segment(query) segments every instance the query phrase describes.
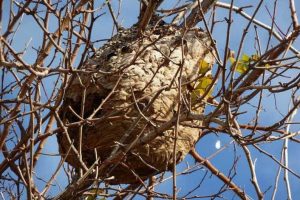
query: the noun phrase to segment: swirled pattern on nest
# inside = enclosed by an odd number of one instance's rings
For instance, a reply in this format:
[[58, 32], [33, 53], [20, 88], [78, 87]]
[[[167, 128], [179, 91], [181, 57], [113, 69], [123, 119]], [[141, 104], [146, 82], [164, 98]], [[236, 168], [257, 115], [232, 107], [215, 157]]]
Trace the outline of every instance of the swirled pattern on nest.
[[[135, 27], [120, 32], [109, 41], [91, 58], [80, 68], [88, 73], [80, 73], [72, 76], [65, 94], [63, 104], [60, 111], [60, 117], [65, 124], [73, 123], [80, 121], [80, 115], [87, 119], [93, 113], [93, 119], [81, 126], [71, 126], [64, 132], [58, 134], [58, 140], [61, 154], [65, 157], [67, 162], [77, 169], [80, 165], [77, 154], [71, 149], [66, 156], [66, 152], [70, 149], [70, 140], [74, 145], [78, 150], [80, 132], [82, 136], [82, 159], [89, 167], [95, 160], [95, 149], [101, 163], [111, 155], [114, 149], [122, 151], [138, 137], [143, 137], [152, 132], [176, 115], [178, 107], [179, 92], [178, 77], [181, 76], [182, 84], [182, 96], [188, 100], [189, 91], [186, 86], [193, 83], [199, 75], [198, 61], [205, 58], [206, 62], [214, 63], [214, 58], [210, 49], [210, 41], [207, 35], [198, 29], [191, 30], [184, 32], [173, 26], [165, 25], [148, 29], [142, 34], [138, 34]], [[140, 180], [144, 180], [150, 176], [171, 169], [173, 164], [174, 134], [174, 127], [161, 133], [157, 133], [157, 137], [147, 143], [134, 146], [110, 172], [109, 176], [115, 177], [110, 180], [110, 184], [134, 183]], [[175, 156], [177, 163], [181, 161], [194, 145], [199, 137], [199, 129], [191, 126], [179, 125]], [[201, 113], [205, 104], [196, 111]], [[100, 177], [104, 177], [108, 175], [101, 172]], [[201, 121], [193, 122], [201, 126]], [[81, 102], [85, 102], [84, 107]]]

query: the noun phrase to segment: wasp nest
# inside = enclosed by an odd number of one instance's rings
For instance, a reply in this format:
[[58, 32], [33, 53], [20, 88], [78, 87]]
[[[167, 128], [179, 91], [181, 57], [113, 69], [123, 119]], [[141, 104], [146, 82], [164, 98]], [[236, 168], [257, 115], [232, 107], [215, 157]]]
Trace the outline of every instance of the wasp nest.
[[[178, 109], [179, 89], [178, 77], [181, 76], [182, 88], [181, 93], [184, 98], [188, 100], [189, 91], [186, 86], [193, 83], [199, 75], [199, 61], [204, 59], [210, 64], [215, 61], [210, 49], [210, 41], [207, 35], [198, 28], [184, 32], [175, 26], [163, 25], [158, 27], [148, 29], [142, 34], [138, 34], [137, 27], [121, 31], [109, 41], [91, 58], [80, 68], [87, 73], [79, 73], [71, 77], [60, 113], [63, 122], [68, 127], [67, 132], [58, 134], [58, 140], [61, 153], [69, 164], [76, 168], [80, 168], [79, 155], [70, 147], [71, 143], [79, 150], [79, 144], [81, 139], [82, 160], [88, 167], [95, 162], [96, 158], [100, 158], [99, 164], [110, 156], [116, 148], [121, 150], [128, 146], [138, 137], [144, 137], [154, 132], [166, 122], [176, 115]], [[140, 180], [144, 180], [150, 176], [172, 169], [174, 155], [178, 164], [191, 149], [199, 138], [199, 129], [192, 126], [179, 125], [175, 156], [174, 153], [174, 127], [161, 133], [157, 133], [157, 137], [147, 143], [134, 146], [118, 163], [114, 168], [110, 170], [109, 176], [114, 177], [110, 180], [110, 184], [134, 183]], [[68, 124], [82, 121], [87, 118], [89, 123], [84, 123], [80, 126], [69, 126]], [[203, 112], [203, 106], [196, 111]], [[108, 174], [98, 174], [104, 178]], [[181, 107], [185, 107], [188, 101]], [[201, 125], [199, 121], [194, 123]]]

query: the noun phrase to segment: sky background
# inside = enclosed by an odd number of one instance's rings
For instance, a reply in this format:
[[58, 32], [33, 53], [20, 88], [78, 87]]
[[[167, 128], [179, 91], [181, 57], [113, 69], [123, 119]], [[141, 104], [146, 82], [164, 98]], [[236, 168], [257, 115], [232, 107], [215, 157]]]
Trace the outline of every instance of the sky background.
[[[222, 172], [227, 175], [237, 157], [239, 160], [236, 166], [236, 175], [233, 180], [238, 185], [245, 190], [248, 195], [253, 199], [257, 198], [254, 188], [250, 181], [251, 177], [249, 168], [244, 155], [240, 148], [236, 143], [232, 142], [232, 138], [224, 134], [210, 134], [202, 139], [197, 145], [197, 149], [203, 157], [209, 157], [219, 151], [210, 161]], [[26, 53], [22, 56], [25, 61], [30, 64], [34, 63], [37, 55], [34, 48], [38, 48], [41, 44], [42, 38], [42, 32], [33, 20], [31, 16], [24, 15], [21, 23], [14, 37], [12, 45], [16, 51], [21, 52], [26, 48]], [[197, 186], [202, 178], [206, 175], [205, 180], [200, 187], [190, 195], [196, 195], [203, 196], [218, 192], [223, 183], [217, 179], [199, 164], [199, 170], [190, 174], [178, 176], [179, 197], [184, 195], [193, 188]], [[272, 194], [274, 182], [278, 168], [278, 165], [268, 157], [249, 146], [251, 151], [253, 160], [256, 160], [256, 171], [259, 184], [263, 192], [270, 188], [266, 193], [265, 199], [270, 199]], [[276, 96], [265, 94], [265, 98], [263, 102], [263, 110], [260, 114], [259, 122], [263, 125], [270, 125], [282, 118], [282, 114], [287, 112], [291, 94], [287, 92]], [[56, 137], [54, 136], [49, 138], [44, 150], [44, 153], [56, 155], [54, 156], [42, 155], [38, 163], [36, 169], [36, 175], [47, 180], [50, 178], [60, 159], [58, 152]], [[106, 6], [97, 13], [105, 14], [98, 19], [95, 25], [92, 36], [92, 41], [111, 38], [112, 33], [112, 20]], [[118, 20], [125, 28], [131, 27], [137, 20], [139, 9], [138, 1], [134, 0], [123, 0], [121, 11]], [[216, 17], [222, 22], [216, 24], [213, 35], [220, 53], [224, 53], [226, 34], [226, 24], [223, 17], [228, 17], [228, 11], [224, 9], [218, 8]], [[242, 33], [248, 21], [234, 13], [231, 31], [230, 48], [237, 51]], [[276, 18], [276, 22], [282, 31], [286, 33], [291, 23], [291, 20], [288, 5], [288, 1], [279, 0]], [[289, 145], [289, 163], [291, 169], [300, 174], [300, 161], [299, 157], [300, 145], [290, 142]], [[237, 119], [241, 123], [246, 124], [252, 121], [255, 117], [255, 108], [252, 107], [258, 103], [256, 98], [248, 104], [242, 107], [240, 111], [248, 111]], [[272, 13], [274, 0], [267, 0], [258, 13], [256, 18], [271, 26], [271, 18], [268, 14], [267, 7]], [[272, 143], [264, 143], [259, 146], [280, 160], [280, 154], [282, 149], [283, 141], [277, 141]], [[253, 25], [252, 25], [246, 38], [246, 41], [242, 52], [250, 55], [255, 54], [254, 41], [255, 34]], [[60, 190], [59, 185], [63, 188], [68, 184], [62, 169], [56, 181], [57, 185], [52, 187], [49, 195], [56, 195]], [[300, 196], [300, 180], [290, 173], [291, 188], [294, 199]], [[244, 9], [248, 14], [252, 14], [258, 2], [257, 0], [250, 1], [236, 0], [234, 5], [241, 6], [254, 5], [254, 7]], [[286, 199], [286, 192], [283, 186], [283, 177], [281, 172], [278, 192], [275, 199]], [[161, 192], [172, 194], [172, 181], [170, 179], [156, 189]], [[177, 172], [185, 170], [187, 166], [194, 166], [194, 160], [188, 155], [185, 160], [178, 166]], [[264, 30], [260, 29], [258, 31], [263, 52], [268, 38], [268, 32]], [[4, 1], [4, 16], [2, 29], [6, 31], [7, 21], [8, 21], [9, 1]], [[47, 91], [52, 91], [55, 79], [54, 77], [49, 77], [43, 81]], [[160, 8], [171, 9], [177, 1], [167, 0]], [[54, 32], [57, 27], [57, 22], [54, 17], [49, 26], [50, 32]], [[290, 78], [294, 77], [298, 74], [291, 72], [290, 77], [275, 80], [275, 82], [283, 82]], [[222, 194], [225, 199], [232, 199], [234, 195], [231, 191]], [[45, 183], [37, 178], [34, 180], [42, 189]], [[3, 97], [9, 99], [16, 97], [17, 91]], [[291, 131], [298, 131], [300, 126], [296, 124], [291, 126]], [[117, 11], [118, 1], [112, 1], [113, 9]], [[300, 15], [300, 3], [296, 0], [296, 8]], [[293, 46], [300, 49], [300, 42], [298, 39]], [[216, 142], [221, 142], [221, 151], [216, 148]], [[274, 45], [278, 44], [277, 39], [272, 39], [271, 44]], [[6, 81], [8, 85], [11, 76], [8, 72]], [[300, 117], [298, 113], [295, 118], [295, 121], [299, 121]], [[96, 45], [98, 47], [103, 46], [103, 42]], [[166, 173], [165, 177], [171, 176], [171, 173]], [[275, 107], [275, 98], [278, 108]], [[220, 2], [231, 3], [224, 0]], [[197, 26], [204, 28], [203, 24]], [[4, 158], [0, 155], [0, 161]], [[211, 111], [208, 107], [206, 112]], [[80, 59], [78, 55], [77, 64]], [[59, 58], [55, 62], [59, 63]], [[46, 63], [51, 60], [46, 60]]]

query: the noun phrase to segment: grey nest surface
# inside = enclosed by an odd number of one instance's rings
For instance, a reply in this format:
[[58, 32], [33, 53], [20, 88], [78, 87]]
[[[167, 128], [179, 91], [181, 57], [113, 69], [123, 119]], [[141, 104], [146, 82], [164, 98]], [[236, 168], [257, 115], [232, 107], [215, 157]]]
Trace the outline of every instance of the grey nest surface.
[[[174, 153], [175, 124], [166, 130], [158, 132], [163, 125], [177, 115], [178, 111], [179, 93], [183, 99], [189, 99], [190, 91], [187, 87], [195, 81], [199, 75], [199, 60], [204, 59], [208, 62], [214, 62], [214, 58], [211, 52], [210, 40], [206, 34], [198, 29], [193, 29], [184, 32], [176, 26], [162, 25], [148, 29], [140, 35], [135, 27], [121, 31], [96, 52], [80, 69], [87, 73], [79, 73], [71, 76], [64, 96], [64, 100], [60, 112], [60, 118], [67, 129], [57, 135], [61, 155], [66, 158], [66, 162], [76, 168], [81, 168], [80, 160], [90, 167], [98, 159], [98, 165], [118, 152], [123, 151], [122, 157], [100, 172], [99, 176], [104, 179], [110, 177], [109, 184], [135, 183], [146, 179], [150, 176], [172, 169], [175, 159], [177, 164], [182, 161], [186, 155], [194, 146], [199, 137], [199, 128], [182, 124], [177, 126], [176, 150]], [[194, 111], [200, 113], [204, 110], [204, 103]], [[190, 123], [200, 126], [202, 121], [190, 121]], [[185, 108], [189, 102], [187, 102], [180, 107]], [[179, 83], [179, 77], [181, 77], [181, 87]]]

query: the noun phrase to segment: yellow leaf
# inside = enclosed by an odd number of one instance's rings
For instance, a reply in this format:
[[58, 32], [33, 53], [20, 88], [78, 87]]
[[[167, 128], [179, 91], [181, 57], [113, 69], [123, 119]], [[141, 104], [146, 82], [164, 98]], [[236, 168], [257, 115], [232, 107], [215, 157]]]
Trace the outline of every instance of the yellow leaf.
[[92, 195], [87, 195], [89, 196], [85, 197], [85, 200], [97, 200], [95, 199], [97, 198]]
[[250, 58], [247, 54], [243, 54], [241, 60], [239, 61], [246, 62], [250, 62]]
[[199, 67], [199, 74], [205, 74], [206, 72], [210, 70], [210, 64], [203, 59], [200, 59], [198, 63]]
[[251, 56], [251, 58], [253, 61], [257, 61], [261, 58], [256, 54], [255, 54]]
[[236, 61], [234, 57], [229, 57], [229, 62], [230, 60], [231, 64], [234, 64]]
[[232, 58], [236, 57], [235, 56], [235, 51], [234, 51], [230, 49], [228, 49], [227, 54], [227, 59]]
[[[211, 75], [207, 76], [206, 76], [199, 78], [198, 82], [196, 86], [191, 95], [192, 101], [193, 102], [197, 100], [197, 98], [201, 97], [207, 90], [211, 85], [213, 81], [213, 79]], [[212, 93], [212, 87], [206, 96], [211, 97]]]
[[[251, 59], [250, 61], [250, 57], [246, 54], [243, 54], [241, 59], [239, 60], [238, 61], [235, 71], [237, 71], [237, 72], [242, 74], [246, 72], [250, 63]], [[229, 57], [229, 61], [230, 61], [233, 66], [236, 62], [235, 58], [231, 57]]]
[[246, 72], [248, 69], [248, 64], [239, 62], [236, 67], [236, 71], [242, 74]]
[[102, 195], [104, 194], [104, 190], [100, 188], [93, 188], [89, 189], [86, 193], [87, 193], [85, 196], [85, 200], [96, 200], [98, 195]]
[[[246, 54], [243, 54], [241, 58], [240, 60], [239, 58], [235, 71], [237, 71], [237, 72], [242, 74], [245, 73], [248, 69], [251, 61], [256, 61], [260, 59], [260, 57], [256, 54], [251, 55], [251, 57]], [[232, 65], [233, 65], [237, 62], [236, 61], [234, 57], [230, 57], [228, 58]]]

